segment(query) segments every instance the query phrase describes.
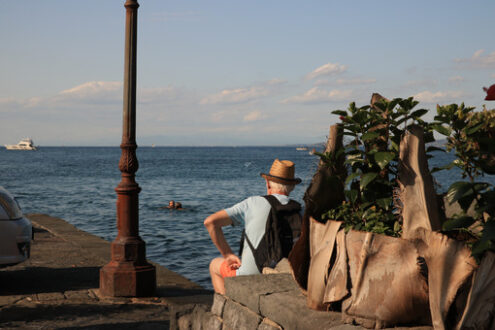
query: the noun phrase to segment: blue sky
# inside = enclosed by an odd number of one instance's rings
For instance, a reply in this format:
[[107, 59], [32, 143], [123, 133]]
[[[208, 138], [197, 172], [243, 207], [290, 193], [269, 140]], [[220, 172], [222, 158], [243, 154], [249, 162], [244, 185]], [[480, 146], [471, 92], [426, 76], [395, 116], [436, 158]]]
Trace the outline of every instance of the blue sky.
[[[495, 83], [495, 52], [492, 23], [495, 10], [495, 1], [196, 1], [173, 1], [141, 0], [138, 17], [138, 70], [137, 145], [273, 145], [324, 142], [330, 125], [338, 120], [330, 111], [345, 108], [352, 101], [365, 106], [374, 91], [390, 98], [415, 96], [420, 102], [420, 107], [431, 109], [428, 118], [434, 117], [435, 105], [463, 102], [481, 109], [483, 104], [493, 108], [481, 88]], [[121, 137], [125, 10], [122, 1], [0, 0], [0, 144], [12, 144], [29, 135], [38, 145], [119, 145]]]

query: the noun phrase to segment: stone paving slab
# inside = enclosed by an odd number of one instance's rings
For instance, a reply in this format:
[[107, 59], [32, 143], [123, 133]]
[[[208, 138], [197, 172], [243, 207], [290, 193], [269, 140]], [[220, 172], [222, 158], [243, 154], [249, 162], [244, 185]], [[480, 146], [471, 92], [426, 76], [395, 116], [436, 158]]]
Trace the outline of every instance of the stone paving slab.
[[0, 329], [165, 329], [170, 327], [170, 307], [193, 303], [211, 306], [212, 292], [204, 289], [199, 285], [164, 267], [154, 264], [157, 271], [157, 293], [155, 297], [143, 298], [113, 298], [99, 296], [99, 271], [110, 259], [110, 243], [100, 238], [82, 231], [61, 219], [39, 214], [26, 215], [33, 223], [35, 235], [29, 260], [18, 265], [0, 269]]

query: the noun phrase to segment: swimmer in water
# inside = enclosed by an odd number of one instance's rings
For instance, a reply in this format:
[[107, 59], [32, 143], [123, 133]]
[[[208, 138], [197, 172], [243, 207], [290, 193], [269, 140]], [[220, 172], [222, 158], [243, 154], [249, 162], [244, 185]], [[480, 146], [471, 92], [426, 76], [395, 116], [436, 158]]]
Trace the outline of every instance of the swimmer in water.
[[168, 206], [161, 207], [160, 209], [175, 209], [182, 210], [182, 204], [180, 202], [176, 202], [172, 200], [170, 200]]

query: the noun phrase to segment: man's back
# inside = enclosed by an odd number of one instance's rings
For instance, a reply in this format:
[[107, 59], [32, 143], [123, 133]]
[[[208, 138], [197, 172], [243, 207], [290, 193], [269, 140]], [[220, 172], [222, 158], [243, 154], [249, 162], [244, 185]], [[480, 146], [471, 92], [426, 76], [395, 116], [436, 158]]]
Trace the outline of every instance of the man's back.
[[[266, 223], [271, 207], [268, 201], [263, 196], [254, 196], [248, 198], [241, 202], [225, 210], [233, 222], [233, 226], [240, 225], [245, 225], [245, 233], [255, 248], [258, 246], [265, 232], [266, 227]], [[258, 274], [259, 272], [252, 252], [246, 242], [242, 242], [244, 247], [241, 258], [242, 262], [241, 266], [237, 271], [237, 275], [245, 275]], [[284, 195], [273, 194], [281, 204], [287, 204], [289, 201], [289, 197]]]

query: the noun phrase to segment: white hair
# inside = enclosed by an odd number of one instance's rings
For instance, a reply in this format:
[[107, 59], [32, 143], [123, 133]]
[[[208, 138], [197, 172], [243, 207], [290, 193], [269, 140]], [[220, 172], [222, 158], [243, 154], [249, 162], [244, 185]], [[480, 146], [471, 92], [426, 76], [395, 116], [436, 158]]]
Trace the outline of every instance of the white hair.
[[292, 190], [294, 189], [295, 185], [289, 185], [278, 183], [273, 181], [269, 181], [269, 184], [272, 189], [273, 190], [281, 192], [285, 194], [289, 195]]

